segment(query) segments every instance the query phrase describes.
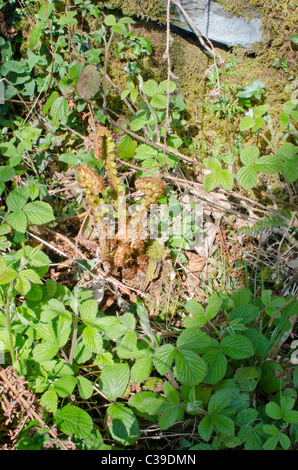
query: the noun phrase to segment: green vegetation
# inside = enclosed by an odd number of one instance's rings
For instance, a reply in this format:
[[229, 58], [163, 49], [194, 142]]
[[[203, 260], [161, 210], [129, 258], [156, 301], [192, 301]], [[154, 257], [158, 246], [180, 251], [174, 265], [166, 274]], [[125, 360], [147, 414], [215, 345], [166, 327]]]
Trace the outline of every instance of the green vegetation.
[[[1, 28], [0, 135], [0, 448], [11, 450], [73, 449], [90, 450], [136, 449], [177, 450], [297, 450], [298, 433], [297, 298], [297, 271], [298, 81], [295, 59], [297, 40], [290, 11], [279, 1], [285, 42], [278, 50], [275, 21], [269, 14], [265, 26], [273, 41], [246, 53], [239, 49], [205, 51], [173, 34], [173, 44], [160, 25], [152, 23], [147, 36], [145, 19], [165, 21], [164, 3], [140, 1], [117, 2], [23, 0], [21, 9], [14, 1], [0, 1], [0, 9], [4, 16]], [[158, 215], [148, 224], [155, 240], [140, 237], [143, 214], [152, 206]], [[268, 2], [252, 0], [248, 3], [266, 16]], [[112, 208], [116, 230], [110, 235], [111, 221], [105, 217]], [[127, 213], [128, 228], [121, 226], [124, 205], [130, 209]], [[241, 2], [219, 2], [235, 11]]]

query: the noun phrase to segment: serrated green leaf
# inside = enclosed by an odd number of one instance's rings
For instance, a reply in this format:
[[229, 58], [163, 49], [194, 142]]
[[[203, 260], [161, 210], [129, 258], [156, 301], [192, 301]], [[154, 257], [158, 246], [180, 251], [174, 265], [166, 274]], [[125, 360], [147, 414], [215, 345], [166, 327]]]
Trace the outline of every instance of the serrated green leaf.
[[264, 156], [259, 158], [255, 166], [256, 170], [258, 171], [267, 174], [275, 174], [281, 171], [282, 166], [279, 158], [273, 155], [267, 155], [269, 156]]
[[82, 320], [85, 325], [92, 325], [95, 319], [98, 312], [98, 304], [95, 299], [90, 299], [83, 302], [83, 303], [80, 307], [80, 315]]
[[127, 408], [121, 403], [117, 403], [109, 406], [107, 412], [106, 426], [109, 432], [113, 439], [125, 446], [132, 445], [136, 442], [139, 437], [139, 426], [138, 421], [134, 414], [131, 410]]
[[[168, 84], [168, 80], [165, 80], [161, 82], [158, 87], [158, 92], [161, 93], [166, 93], [167, 91]], [[170, 79], [169, 84], [169, 93], [173, 93], [174, 92], [176, 88], [176, 84], [172, 81]]]
[[55, 219], [52, 207], [49, 204], [42, 201], [36, 201], [26, 204], [23, 210], [27, 217], [29, 221], [33, 224], [39, 225], [47, 223]]
[[240, 335], [235, 335], [231, 336], [226, 336], [221, 342], [221, 349], [223, 353], [235, 359], [242, 359], [250, 357], [254, 354], [254, 349], [252, 344], [250, 340], [244, 336]]
[[240, 124], [240, 130], [243, 132], [247, 130], [252, 128], [255, 122], [254, 118], [250, 116], [245, 116], [241, 119]]
[[10, 282], [16, 278], [17, 277], [17, 273], [14, 269], [10, 268], [7, 267], [6, 263], [3, 258], [0, 258], [0, 285], [2, 284], [6, 284]]
[[257, 162], [260, 152], [257, 146], [252, 145], [246, 147], [241, 150], [240, 155], [240, 159], [242, 163], [246, 166], [251, 166]]
[[58, 353], [59, 349], [58, 345], [54, 343], [48, 342], [43, 342], [35, 346], [32, 353], [33, 357], [34, 360], [41, 363], [50, 360]]
[[212, 294], [208, 300], [206, 308], [205, 313], [206, 318], [211, 319], [213, 319], [218, 313], [220, 309], [223, 302], [223, 300], [218, 294], [214, 293], [215, 294]]
[[135, 354], [138, 354], [138, 350], [136, 348], [137, 338], [137, 334], [133, 331], [129, 331], [129, 332], [125, 334], [118, 344], [117, 350], [117, 354], [120, 358], [124, 358], [129, 359], [135, 356]]
[[131, 370], [131, 378], [134, 382], [138, 383], [142, 383], [143, 382], [150, 377], [150, 375], [152, 371], [153, 363], [151, 358], [145, 356], [143, 357], [138, 359], [132, 367]]
[[267, 439], [263, 445], [263, 450], [275, 450], [276, 447], [278, 443], [278, 439], [279, 440], [277, 436], [273, 436], [268, 439], [268, 441]]
[[68, 396], [72, 394], [77, 383], [76, 378], [71, 375], [67, 375], [69, 376], [64, 376], [59, 378], [54, 384], [54, 389], [58, 396], [63, 398]]
[[93, 392], [93, 384], [90, 380], [83, 376], [78, 376], [76, 377], [77, 381], [77, 384], [79, 392], [80, 395], [83, 400], [87, 400], [88, 399], [92, 396]]
[[168, 401], [163, 398], [151, 397], [147, 397], [149, 398], [145, 398], [142, 402], [142, 409], [147, 413], [150, 415], [155, 416], [153, 415], [158, 415], [168, 409], [170, 405]]
[[281, 409], [277, 403], [273, 402], [270, 402], [266, 404], [265, 409], [267, 415], [273, 419], [281, 419], [282, 417], [282, 413]]
[[231, 315], [230, 320], [233, 321], [237, 319], [240, 319], [242, 324], [246, 325], [253, 322], [256, 319], [259, 312], [259, 308], [256, 306], [252, 304], [249, 304], [245, 305], [241, 305], [231, 312]]
[[[0, 169], [0, 182], [7, 182], [11, 180], [15, 175], [16, 174], [14, 168], [13, 168], [9, 166], [2, 166]], [[2, 149], [1, 150], [2, 152]]]
[[158, 93], [158, 85], [155, 80], [150, 79], [145, 82], [144, 81], [142, 92], [147, 96], [151, 97], [151, 98]]
[[27, 218], [23, 211], [17, 211], [10, 213], [7, 217], [7, 221], [10, 226], [15, 230], [21, 233], [25, 233], [25, 232], [27, 228]]
[[278, 437], [279, 441], [281, 445], [284, 450], [288, 450], [290, 448], [291, 444], [291, 442], [289, 438], [286, 434], [282, 433], [280, 433]]
[[202, 382], [207, 373], [207, 366], [204, 360], [194, 352], [189, 350], [181, 350], [183, 351], [178, 351], [175, 360], [174, 374], [177, 379], [182, 383], [186, 385], [196, 385]]
[[231, 394], [227, 391], [223, 390], [219, 390], [212, 395], [208, 403], [208, 413], [212, 415], [217, 414], [224, 410], [224, 409], [228, 407], [231, 401]]
[[200, 421], [198, 429], [200, 435], [203, 440], [207, 442], [210, 440], [211, 435], [213, 431], [214, 426], [213, 425], [213, 421], [211, 416], [207, 415]]
[[125, 160], [129, 160], [133, 158], [136, 150], [137, 148], [137, 143], [132, 139], [130, 135], [126, 134], [125, 134], [119, 141], [117, 145], [117, 154], [121, 159]]
[[156, 349], [154, 353], [153, 360], [154, 367], [155, 367], [157, 371], [160, 375], [164, 375], [168, 372], [171, 367], [175, 357], [177, 351], [175, 347], [171, 344], [165, 344]]
[[245, 166], [241, 168], [240, 168], [237, 173], [237, 178], [240, 185], [245, 189], [250, 189], [257, 185], [257, 175], [258, 177], [257, 169], [254, 167], [249, 167]]
[[151, 106], [152, 106], [157, 109], [165, 109], [167, 106], [167, 96], [159, 93], [155, 95], [154, 95], [151, 100], [150, 102]]
[[209, 192], [215, 189], [219, 182], [219, 179], [220, 177], [218, 172], [212, 172], [204, 176], [203, 183], [204, 189], [208, 192]]
[[222, 434], [229, 436], [233, 435], [235, 431], [234, 421], [226, 416], [220, 414], [213, 417], [213, 423], [217, 429], [217, 431], [221, 433]]
[[265, 124], [265, 120], [261, 117], [260, 116], [255, 118], [255, 122], [252, 128], [251, 129], [252, 132], [256, 132], [258, 130]]
[[177, 421], [182, 421], [184, 416], [184, 410], [182, 407], [174, 406], [169, 406], [169, 408], [165, 410], [159, 418], [158, 421], [159, 427], [161, 430], [165, 430], [169, 428], [174, 425]]
[[285, 161], [282, 168], [282, 171], [286, 179], [290, 182], [295, 182], [298, 178], [298, 165], [296, 161]]
[[104, 19], [104, 23], [108, 26], [112, 26], [116, 24], [116, 19], [114, 15], [111, 14], [107, 15]]
[[210, 343], [210, 337], [206, 333], [201, 331], [196, 328], [188, 328], [180, 333], [177, 339], [176, 345], [177, 349], [181, 350], [186, 349], [199, 353], [207, 348]]
[[83, 341], [86, 347], [91, 350], [91, 351], [96, 353], [100, 353], [102, 349], [103, 343], [102, 337], [97, 329], [92, 326], [86, 326], [83, 331]]
[[29, 193], [27, 188], [23, 187], [19, 187], [21, 188], [17, 188], [10, 192], [10, 193], [6, 199], [6, 202], [8, 209], [14, 212], [18, 212], [22, 210], [27, 202], [29, 197]]
[[54, 419], [55, 423], [61, 431], [68, 435], [72, 435], [76, 437], [81, 439], [85, 438], [90, 437], [91, 432], [93, 427], [93, 423], [91, 418], [86, 411], [76, 406], [72, 405], [67, 405], [55, 412]]
[[285, 413], [283, 417], [284, 421], [294, 424], [298, 423], [298, 411], [294, 410], [290, 410]]
[[54, 415], [57, 409], [58, 401], [58, 396], [54, 389], [50, 388], [41, 396], [40, 401], [41, 406], [47, 411], [53, 413]]
[[219, 172], [219, 182], [224, 189], [228, 191], [230, 191], [233, 189], [234, 179], [232, 174], [230, 170], [226, 169]]
[[222, 166], [220, 162], [217, 158], [211, 157], [207, 158], [205, 158], [203, 159], [203, 163], [208, 170], [213, 171], [220, 171], [222, 170]]
[[130, 370], [128, 364], [125, 363], [121, 364], [105, 365], [102, 371], [100, 378], [101, 384], [102, 384], [101, 389], [102, 392], [106, 397], [109, 401], [115, 401], [117, 398], [123, 396], [125, 392], [128, 385], [129, 380]]
[[204, 316], [205, 313], [203, 308], [201, 304], [200, 304], [196, 301], [194, 299], [190, 299], [185, 305], [185, 309], [191, 314], [197, 316]]
[[50, 110], [50, 114], [52, 117], [54, 125], [58, 125], [62, 119], [66, 118], [68, 114], [68, 102], [66, 98], [64, 97], [58, 97], [53, 103]]
[[286, 128], [289, 124], [289, 114], [282, 112], [280, 115], [279, 119], [281, 124], [283, 128]]
[[15, 288], [20, 294], [25, 295], [28, 293], [31, 287], [31, 284], [29, 280], [19, 274], [16, 280]]
[[242, 390], [250, 392], [254, 390], [256, 388], [260, 375], [258, 370], [254, 367], [242, 367], [235, 372], [234, 379], [235, 383], [238, 383], [241, 389]]
[[203, 355], [203, 358], [206, 363], [208, 367], [207, 375], [204, 379], [204, 383], [210, 384], [212, 385], [217, 383], [224, 378], [227, 370], [227, 360], [226, 356], [217, 349], [209, 347]]
[[163, 387], [163, 391], [168, 401], [172, 404], [178, 404], [179, 402], [179, 395], [176, 389], [167, 381], [165, 381]]
[[298, 147], [293, 145], [292, 143], [287, 142], [283, 144], [281, 148], [277, 150], [276, 156], [284, 160], [293, 160], [298, 151]]

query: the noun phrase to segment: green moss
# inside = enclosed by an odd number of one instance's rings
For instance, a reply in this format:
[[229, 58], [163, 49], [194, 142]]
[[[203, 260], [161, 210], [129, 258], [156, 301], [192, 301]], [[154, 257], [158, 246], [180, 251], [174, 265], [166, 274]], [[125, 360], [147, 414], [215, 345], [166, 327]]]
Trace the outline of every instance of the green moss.
[[160, 243], [155, 240], [149, 245], [149, 246], [146, 252], [149, 257], [149, 261], [146, 275], [148, 280], [151, 282], [153, 280], [156, 267], [157, 263], [165, 260], [170, 254], [170, 250]]
[[111, 8], [120, 9], [126, 15], [131, 16], [135, 16], [139, 17], [143, 19], [152, 20], [165, 20], [165, 4], [163, 0], [156, 0], [152, 1], [148, 0], [127, 0], [124, 2], [121, 0], [106, 0], [98, 2], [100, 6], [107, 8]]

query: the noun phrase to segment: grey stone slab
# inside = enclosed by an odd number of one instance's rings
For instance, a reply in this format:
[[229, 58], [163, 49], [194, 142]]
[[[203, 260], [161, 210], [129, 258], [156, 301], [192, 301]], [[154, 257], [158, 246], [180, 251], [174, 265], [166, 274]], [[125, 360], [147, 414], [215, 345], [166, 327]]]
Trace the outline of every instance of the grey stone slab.
[[[214, 41], [231, 46], [241, 45], [243, 47], [250, 47], [253, 43], [263, 41], [261, 17], [255, 13], [250, 21], [245, 18], [239, 18], [228, 13], [214, 0], [180, 0], [181, 4], [203, 35]], [[187, 25], [184, 17], [176, 5], [173, 10], [172, 22], [182, 28], [191, 31], [192, 29]]]

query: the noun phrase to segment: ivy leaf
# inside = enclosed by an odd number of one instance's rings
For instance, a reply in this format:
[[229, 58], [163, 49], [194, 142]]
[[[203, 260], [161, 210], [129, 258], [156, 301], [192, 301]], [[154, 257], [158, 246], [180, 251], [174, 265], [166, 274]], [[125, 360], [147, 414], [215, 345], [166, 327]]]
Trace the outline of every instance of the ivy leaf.
[[99, 90], [101, 81], [100, 74], [95, 65], [91, 64], [86, 66], [83, 71], [80, 75], [77, 84], [77, 91], [80, 96], [84, 99], [88, 100], [94, 96]]

